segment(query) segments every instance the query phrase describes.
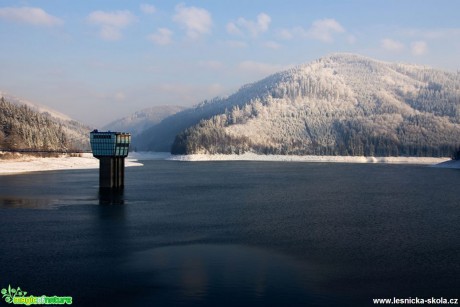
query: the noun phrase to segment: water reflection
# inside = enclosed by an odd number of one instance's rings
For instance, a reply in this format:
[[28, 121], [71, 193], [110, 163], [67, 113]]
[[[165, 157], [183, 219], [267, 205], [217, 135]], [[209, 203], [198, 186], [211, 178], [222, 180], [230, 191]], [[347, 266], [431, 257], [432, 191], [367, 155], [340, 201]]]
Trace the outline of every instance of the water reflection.
[[31, 209], [41, 209], [46, 208], [50, 209], [53, 208], [57, 201], [50, 199], [36, 199], [30, 198], [8, 197], [0, 197], [0, 208], [8, 208]]
[[125, 268], [132, 272], [137, 272], [151, 276], [151, 280], [144, 280], [143, 284], [162, 284], [163, 294], [156, 293], [146, 300], [152, 304], [160, 304], [170, 301], [173, 296], [175, 305], [201, 304], [212, 306], [213, 304], [222, 306], [240, 304], [256, 305], [262, 302], [269, 302], [274, 305], [284, 305], [288, 302], [296, 302], [304, 305], [315, 304], [326, 301], [331, 303], [335, 303], [335, 298], [320, 295], [312, 282], [315, 277], [315, 270], [308, 265], [288, 256], [253, 247], [238, 245], [213, 245], [198, 244], [194, 245], [162, 247], [132, 254]]
[[[71, 204], [93, 204], [95, 199], [91, 197], [91, 198], [83, 197], [86, 195], [80, 195], [72, 197], [66, 197], [64, 198], [60, 195], [55, 198], [41, 197], [29, 197], [25, 195], [4, 196], [0, 195], [0, 208], [33, 209], [54, 209], [61, 206]], [[124, 205], [125, 203], [124, 189], [109, 189], [99, 188], [96, 199], [100, 205]]]
[[106, 188], [99, 188], [99, 194], [98, 192], [99, 204], [102, 205], [123, 205], [124, 203], [124, 189], [122, 188], [118, 189]]

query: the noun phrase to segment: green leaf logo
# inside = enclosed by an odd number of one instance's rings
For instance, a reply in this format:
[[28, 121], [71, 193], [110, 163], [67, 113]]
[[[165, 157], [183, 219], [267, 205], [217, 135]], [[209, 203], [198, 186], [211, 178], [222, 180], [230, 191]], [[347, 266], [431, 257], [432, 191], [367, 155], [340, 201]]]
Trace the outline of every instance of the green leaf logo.
[[17, 289], [13, 288], [11, 288], [11, 285], [8, 285], [8, 289], [4, 288], [1, 290], [2, 298], [4, 298], [6, 303], [12, 303], [15, 297], [22, 297], [26, 295], [28, 293], [24, 291], [19, 287]]

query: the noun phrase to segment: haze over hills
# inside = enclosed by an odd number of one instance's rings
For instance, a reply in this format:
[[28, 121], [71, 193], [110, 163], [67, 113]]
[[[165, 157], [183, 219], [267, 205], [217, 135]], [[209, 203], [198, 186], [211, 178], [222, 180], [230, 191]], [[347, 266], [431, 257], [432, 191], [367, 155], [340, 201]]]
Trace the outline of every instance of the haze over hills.
[[136, 135], [140, 133], [154, 125], [158, 124], [160, 122], [165, 118], [185, 109], [187, 107], [179, 106], [170, 106], [167, 105], [163, 106], [157, 106], [149, 108], [144, 109], [136, 112], [128, 116], [115, 120], [101, 128], [102, 130], [123, 131], [131, 133], [132, 135]]
[[266, 154], [313, 154], [386, 156], [390, 155], [431, 156], [450, 156], [460, 144], [460, 74], [447, 72], [422, 66], [384, 62], [353, 54], [334, 54], [309, 63], [272, 75], [260, 81], [246, 85], [229, 97], [217, 98], [171, 116], [144, 132], [137, 140], [139, 148], [158, 151], [170, 151], [175, 154], [210, 153], [241, 153], [247, 151]]
[[27, 100], [22, 99], [4, 92], [0, 92], [1, 109], [0, 136], [2, 149], [28, 149], [51, 150], [89, 150], [89, 144], [88, 133], [93, 129], [72, 119], [68, 116], [50, 108]]
[[[192, 108], [173, 106], [154, 107], [142, 110], [107, 125], [101, 129], [127, 131], [133, 134], [132, 148], [136, 150], [171, 151], [175, 154], [218, 153], [228, 154], [250, 152], [265, 154], [291, 154], [393, 156], [403, 155], [414, 156], [450, 156], [458, 149], [460, 142], [460, 72], [452, 73], [422, 66], [384, 62], [353, 54], [334, 54], [289, 70], [277, 73], [257, 82], [246, 85], [232, 95], [203, 102]], [[92, 129], [52, 109], [0, 92], [0, 96], [13, 104], [7, 108], [11, 114], [13, 109], [33, 117], [39, 125], [45, 124], [57, 129], [59, 135], [65, 135], [66, 147], [88, 149], [88, 132]], [[2, 124], [3, 142], [9, 137], [11, 131], [6, 119], [15, 117], [15, 129], [30, 136], [39, 132], [21, 127], [27, 121], [22, 117], [5, 114]], [[30, 138], [23, 146], [51, 147], [41, 143], [31, 143]]]

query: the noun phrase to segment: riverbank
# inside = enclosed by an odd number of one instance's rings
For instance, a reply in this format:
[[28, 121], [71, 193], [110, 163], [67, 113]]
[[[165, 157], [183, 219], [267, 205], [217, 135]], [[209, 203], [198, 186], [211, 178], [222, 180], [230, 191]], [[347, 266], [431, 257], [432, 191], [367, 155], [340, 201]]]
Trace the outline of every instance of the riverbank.
[[[61, 155], [57, 157], [36, 157], [25, 155], [16, 155], [15, 157], [7, 159], [0, 159], [0, 175], [4, 175], [33, 172], [42, 171], [64, 170], [81, 169], [95, 169], [99, 168], [99, 160], [95, 158], [89, 153], [85, 153], [78, 157], [73, 157], [65, 155]], [[142, 166], [142, 163], [136, 162], [138, 160], [127, 158], [125, 166], [129, 167], [136, 166]]]
[[[454, 161], [449, 158], [415, 157], [363, 157], [341, 156], [306, 156], [284, 155], [260, 155], [252, 153], [247, 153], [240, 155], [209, 155], [203, 154], [174, 156], [168, 153], [142, 152], [134, 152], [129, 154], [126, 160], [126, 166], [128, 167], [144, 165], [138, 160], [162, 160], [185, 161], [257, 161], [290, 162], [308, 162], [312, 163], [316, 162], [329, 163], [381, 163], [404, 164], [414, 164], [429, 165], [434, 167], [451, 168], [460, 168], [460, 161]], [[89, 153], [85, 153], [78, 157], [72, 157], [64, 155], [48, 158], [36, 157], [25, 155], [18, 155], [9, 159], [0, 159], [0, 175], [24, 173], [42, 171], [81, 169], [97, 169], [100, 162]]]
[[405, 164], [414, 164], [433, 165], [445, 162], [450, 160], [450, 158], [420, 157], [375, 157], [353, 156], [315, 156], [311, 155], [307, 156], [287, 155], [262, 155], [251, 153], [246, 153], [241, 155], [221, 155], [219, 154], [215, 155], [201, 154], [187, 155], [171, 156], [169, 160], [186, 161], [269, 161], [292, 162], [311, 162], [344, 163], [382, 163]]

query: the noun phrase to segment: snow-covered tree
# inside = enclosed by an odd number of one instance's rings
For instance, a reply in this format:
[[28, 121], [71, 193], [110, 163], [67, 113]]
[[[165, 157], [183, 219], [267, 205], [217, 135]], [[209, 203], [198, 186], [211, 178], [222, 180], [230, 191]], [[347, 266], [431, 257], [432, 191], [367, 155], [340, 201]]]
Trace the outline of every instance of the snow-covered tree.
[[144, 137], [151, 140], [147, 149], [168, 149], [175, 137], [184, 146], [175, 146], [174, 153], [225, 153], [237, 151], [252, 151], [262, 153], [291, 154], [368, 155], [451, 156], [460, 143], [460, 75], [416, 65], [387, 63], [351, 54], [336, 54], [268, 77], [260, 81], [244, 86], [234, 94], [224, 98], [216, 98], [191, 109], [168, 118], [147, 132]]
[[69, 148], [69, 144], [67, 136], [63, 129], [62, 125], [51, 120], [49, 116], [34, 111], [29, 107], [25, 105], [18, 106], [10, 103], [2, 97], [0, 100], [0, 149], [13, 150], [65, 150]]

